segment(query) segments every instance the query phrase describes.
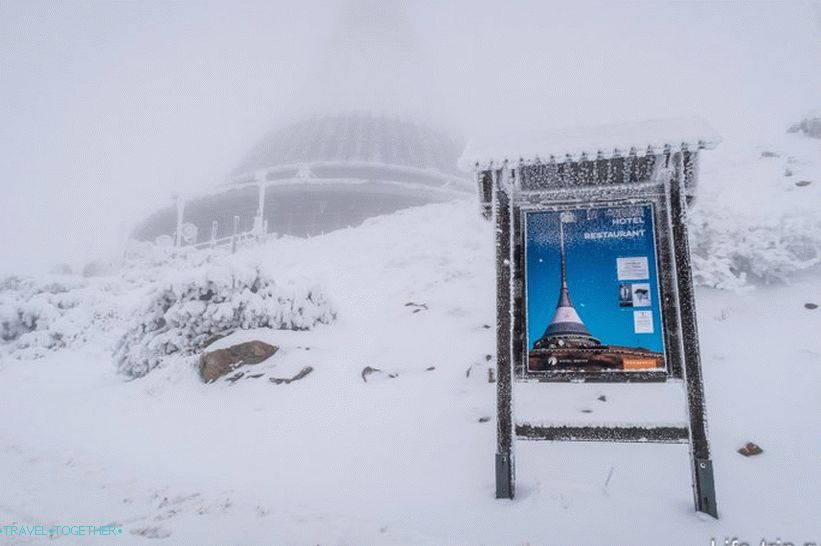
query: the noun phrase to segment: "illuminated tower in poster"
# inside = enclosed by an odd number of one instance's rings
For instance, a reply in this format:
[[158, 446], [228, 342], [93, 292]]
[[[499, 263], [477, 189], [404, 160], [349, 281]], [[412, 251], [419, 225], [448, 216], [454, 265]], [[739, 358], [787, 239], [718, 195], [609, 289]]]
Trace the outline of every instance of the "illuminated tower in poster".
[[[560, 370], [567, 371], [636, 370], [658, 369], [664, 367], [664, 354], [640, 346], [641, 341], [630, 344], [635, 334], [633, 320], [627, 335], [619, 338], [602, 326], [601, 317], [596, 316], [596, 330], [605, 333], [604, 341], [592, 335], [579, 314], [571, 299], [569, 287], [567, 261], [567, 242], [565, 238], [565, 225], [581, 221], [574, 215], [583, 211], [565, 211], [560, 213], [550, 212], [552, 226], [554, 221], [558, 224], [558, 251], [559, 257], [558, 300], [551, 319], [540, 338], [534, 343], [528, 354], [528, 370], [533, 371]], [[586, 268], [581, 272], [595, 278], [597, 265], [595, 255], [570, 252], [571, 255], [585, 260]], [[541, 281], [536, 292], [531, 285], [527, 291], [532, 294], [541, 292], [545, 281]], [[585, 312], [594, 313], [602, 308], [594, 305]], [[623, 314], [615, 318], [632, 318], [632, 308], [631, 315]], [[554, 283], [548, 282], [547, 290], [553, 290]], [[542, 224], [540, 229], [545, 229], [549, 224]], [[571, 251], [575, 248], [571, 239], [570, 244]], [[589, 216], [585, 225], [590, 226]], [[629, 343], [617, 343], [623, 339]], [[617, 303], [614, 297], [613, 306]]]
[[569, 346], [576, 347], [599, 345], [600, 341], [592, 336], [582, 321], [571, 300], [567, 281], [566, 256], [564, 237], [564, 224], [576, 220], [571, 212], [564, 212], [559, 217], [560, 266], [561, 272], [561, 281], [558, 302], [552, 319], [541, 338], [534, 345], [534, 349], [544, 349]]

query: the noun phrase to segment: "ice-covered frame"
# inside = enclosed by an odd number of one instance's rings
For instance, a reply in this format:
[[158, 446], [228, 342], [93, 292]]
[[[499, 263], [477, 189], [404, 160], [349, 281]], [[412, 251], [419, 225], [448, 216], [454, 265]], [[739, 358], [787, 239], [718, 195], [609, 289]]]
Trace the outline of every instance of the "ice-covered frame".
[[[513, 339], [515, 353], [513, 360], [514, 373], [518, 380], [557, 381], [589, 381], [620, 382], [665, 381], [668, 376], [683, 378], [683, 356], [680, 339], [681, 321], [678, 315], [678, 288], [676, 284], [671, 208], [671, 199], [674, 156], [668, 147], [659, 154], [640, 156], [634, 154], [590, 161], [584, 155], [576, 162], [523, 165], [513, 171], [511, 224], [513, 283], [512, 312], [522, 329]], [[525, 330], [527, 306], [525, 284], [525, 219], [528, 212], [535, 211], [634, 205], [652, 205], [657, 267], [659, 276], [666, 369], [645, 371], [559, 372], [544, 371], [534, 372], [526, 370], [527, 354]], [[695, 170], [692, 164], [697, 156], [685, 150], [680, 152], [685, 165], [690, 165], [684, 173], [684, 189], [695, 185]]]
[[[514, 436], [527, 439], [553, 440], [688, 443], [690, 447], [696, 510], [717, 516], [712, 466], [709, 451], [689, 248], [686, 225], [686, 207], [696, 183], [698, 151], [683, 144], [677, 147], [648, 148], [641, 156], [633, 149], [624, 157], [616, 151], [608, 158], [599, 153], [593, 161], [583, 154], [577, 158], [568, 156], [563, 160], [507, 162], [476, 171], [482, 213], [496, 223], [497, 313], [497, 428], [496, 483], [497, 498], [513, 498], [515, 484], [512, 445]], [[534, 374], [525, 369], [526, 352], [524, 282], [524, 213], [528, 211], [646, 203], [653, 204], [657, 256], [665, 341], [666, 370], [639, 372], [620, 371]], [[686, 391], [689, 420], [686, 427], [535, 426], [527, 423], [515, 423], [512, 413], [512, 380], [561, 381], [665, 381], [670, 378], [683, 380]]]
[[[692, 298], [689, 252], [683, 216], [687, 205], [674, 203], [681, 200], [688, 201], [690, 192], [696, 185], [698, 152], [683, 146], [675, 151], [669, 146], [656, 152], [650, 147], [642, 157], [633, 151], [624, 157], [616, 154], [607, 159], [588, 160], [583, 153], [578, 161], [568, 159], [561, 163], [521, 162], [517, 165], [478, 173], [481, 203], [486, 216], [490, 217], [496, 194], [501, 189], [509, 202], [508, 211], [496, 211], [497, 227], [506, 233], [510, 248], [509, 286], [510, 298], [509, 312], [514, 330], [511, 336], [511, 362], [516, 379], [543, 381], [593, 381], [616, 382], [665, 381], [670, 377], [683, 379], [684, 353], [683, 340], [693, 343], [691, 352], [698, 358], [696, 317], [683, 317], [684, 313], [693, 314], [694, 304], [682, 300], [682, 281], [685, 285], [684, 296]], [[662, 306], [666, 369], [646, 371], [558, 372], [528, 372], [526, 365], [526, 312], [524, 262], [524, 221], [526, 212], [587, 207], [620, 206], [651, 203], [654, 216], [656, 255]], [[500, 226], [499, 218], [506, 215], [510, 218]], [[677, 229], [683, 233], [676, 244], [675, 233]]]

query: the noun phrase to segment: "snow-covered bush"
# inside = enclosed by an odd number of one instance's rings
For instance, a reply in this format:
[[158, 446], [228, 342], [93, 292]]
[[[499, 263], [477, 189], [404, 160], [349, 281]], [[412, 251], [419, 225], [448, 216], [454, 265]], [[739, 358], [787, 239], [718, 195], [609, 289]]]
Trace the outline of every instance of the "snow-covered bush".
[[147, 304], [121, 339], [115, 353], [115, 362], [120, 372], [131, 377], [143, 376], [161, 363], [165, 356], [175, 354], [191, 354], [201, 349], [213, 338], [236, 329], [266, 328], [299, 330], [310, 329], [318, 323], [331, 323], [335, 314], [321, 289], [304, 282], [277, 282], [272, 276], [257, 269], [231, 265], [210, 265], [176, 275], [172, 280], [158, 285]]
[[800, 122], [796, 123], [789, 127], [788, 132], [795, 133], [800, 132], [809, 137], [821, 139], [821, 110], [816, 110], [808, 113]]
[[761, 217], [747, 217], [733, 210], [701, 205], [694, 209], [689, 218], [691, 248], [693, 259], [695, 284], [733, 290], [745, 288], [750, 281], [769, 283], [776, 281], [787, 282], [792, 274], [821, 264], [821, 214], [810, 211], [801, 212], [797, 211], [768, 219]]
[[16, 358], [40, 358], [50, 351], [79, 344], [108, 333], [119, 324], [121, 313], [105, 283], [90, 283], [83, 278], [64, 276], [50, 276], [42, 279], [10, 277], [0, 283], [0, 350]]
[[211, 262], [216, 258], [226, 254], [225, 249], [221, 248], [212, 249], [208, 248], [202, 249], [197, 249], [192, 246], [183, 246], [179, 247], [158, 245], [153, 243], [133, 240], [129, 240], [124, 251], [122, 268], [124, 273], [136, 271], [159, 270], [166, 268], [180, 269], [195, 267]]

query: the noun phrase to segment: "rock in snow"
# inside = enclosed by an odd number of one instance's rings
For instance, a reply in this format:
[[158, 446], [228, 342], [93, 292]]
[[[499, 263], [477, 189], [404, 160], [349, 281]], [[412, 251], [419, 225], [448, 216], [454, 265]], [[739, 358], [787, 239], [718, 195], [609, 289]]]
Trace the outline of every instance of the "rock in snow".
[[289, 384], [292, 382], [302, 379], [308, 375], [313, 371], [313, 368], [309, 366], [305, 367], [292, 377], [288, 378], [282, 378], [270, 377], [269, 381], [275, 384]]
[[260, 341], [254, 340], [226, 348], [208, 352], [202, 354], [199, 363], [199, 370], [202, 380], [208, 383], [212, 382], [241, 366], [260, 363], [272, 356], [278, 351], [278, 347]]
[[366, 366], [361, 373], [362, 380], [367, 383], [368, 379], [371, 375], [376, 374], [381, 377], [391, 378], [390, 379], [398, 377], [398, 374], [394, 373], [388, 373], [378, 368], [375, 368], [370, 366]]
[[763, 449], [754, 443], [748, 442], [745, 446], [737, 450], [740, 454], [746, 457], [754, 456], [763, 453]]

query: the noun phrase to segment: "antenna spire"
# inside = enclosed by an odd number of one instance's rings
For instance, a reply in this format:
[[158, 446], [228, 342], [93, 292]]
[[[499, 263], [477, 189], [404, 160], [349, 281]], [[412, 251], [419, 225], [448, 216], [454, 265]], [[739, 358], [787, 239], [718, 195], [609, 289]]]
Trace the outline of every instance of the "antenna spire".
[[564, 219], [560, 217], [559, 225], [560, 245], [561, 282], [559, 300], [556, 307], [572, 307], [572, 303], [570, 299], [567, 280], [566, 261], [566, 257], [564, 237]]
[[562, 338], [572, 338], [598, 344], [598, 340], [592, 337], [579, 316], [570, 299], [567, 275], [567, 261], [565, 243], [564, 224], [575, 221], [573, 214], [569, 212], [562, 212], [559, 217], [560, 268], [561, 272], [559, 297], [553, 317], [541, 339], [536, 342], [536, 347], [551, 344], [550, 340]]

